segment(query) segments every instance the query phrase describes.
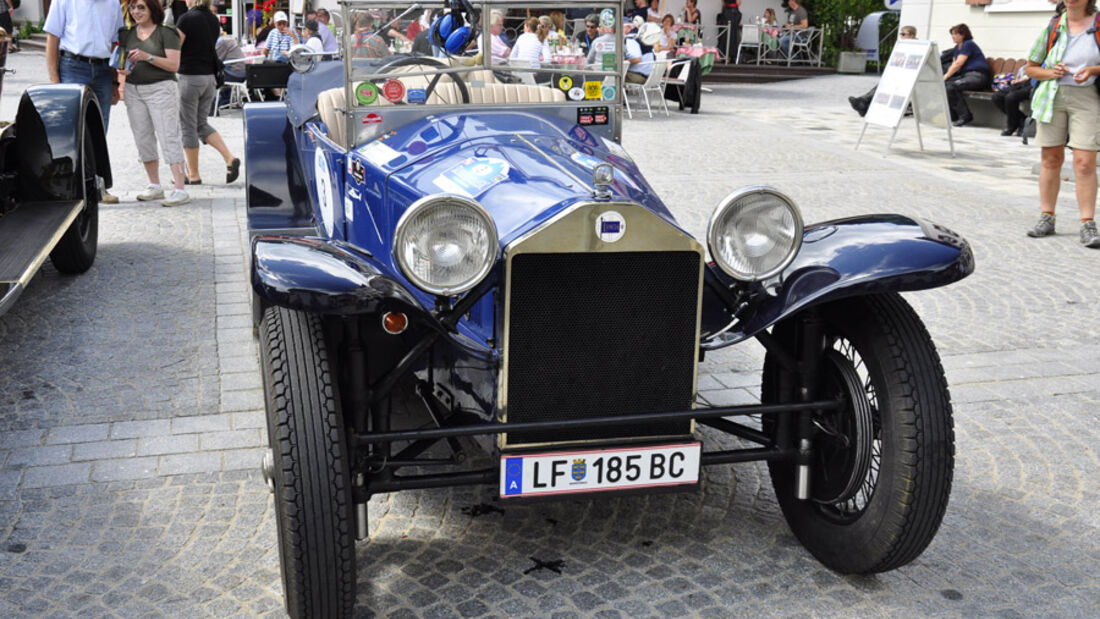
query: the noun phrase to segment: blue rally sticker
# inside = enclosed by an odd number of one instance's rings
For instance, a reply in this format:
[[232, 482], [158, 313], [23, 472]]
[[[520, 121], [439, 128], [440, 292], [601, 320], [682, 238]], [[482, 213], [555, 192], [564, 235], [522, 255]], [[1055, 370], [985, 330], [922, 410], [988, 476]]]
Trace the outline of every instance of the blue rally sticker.
[[505, 466], [505, 484], [504, 495], [522, 494], [523, 472], [523, 458], [507, 458]]
[[406, 95], [407, 102], [410, 104], [422, 104], [426, 103], [427, 95], [426, 89], [408, 89]]
[[502, 159], [486, 157], [471, 157], [464, 160], [456, 166], [443, 173], [433, 181], [436, 186], [445, 191], [475, 198], [491, 187], [507, 179], [510, 168], [509, 164]]

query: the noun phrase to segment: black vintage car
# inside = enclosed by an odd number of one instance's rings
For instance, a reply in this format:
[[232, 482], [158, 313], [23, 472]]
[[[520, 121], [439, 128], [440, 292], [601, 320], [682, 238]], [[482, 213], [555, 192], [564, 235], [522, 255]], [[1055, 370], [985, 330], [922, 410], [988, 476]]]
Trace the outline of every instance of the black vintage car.
[[[56, 268], [63, 273], [82, 273], [92, 266], [96, 253], [98, 233], [98, 206], [101, 189], [111, 186], [112, 179], [100, 107], [93, 93], [84, 86], [55, 84], [29, 88], [20, 99], [14, 123], [6, 124], [0, 133], [0, 315], [11, 307], [48, 256]], [[6, 62], [6, 45], [0, 45], [0, 69]]]
[[[796, 537], [826, 566], [845, 573], [880, 572], [907, 564], [929, 545], [945, 513], [951, 484], [954, 448], [950, 398], [937, 353], [919, 318], [898, 293], [947, 285], [972, 273], [974, 256], [963, 238], [931, 222], [888, 213], [805, 225], [796, 204], [779, 190], [762, 186], [736, 188], [714, 208], [706, 239], [695, 239], [680, 226], [621, 145], [624, 59], [635, 45], [624, 37], [619, 2], [589, 1], [606, 32], [583, 60], [565, 49], [535, 66], [468, 55], [477, 33], [490, 40], [489, 7], [547, 12], [571, 1], [451, 2], [431, 32], [438, 53], [390, 53], [375, 31], [407, 14], [409, 2], [342, 2], [345, 11], [373, 8], [376, 24], [358, 33], [344, 32], [343, 63], [295, 48], [284, 101], [250, 104], [244, 111], [254, 302], [261, 352], [270, 445], [262, 470], [274, 493], [286, 605], [291, 616], [350, 616], [356, 596], [356, 540], [368, 536], [367, 501], [382, 493], [476, 484], [492, 485], [501, 503], [629, 492], [690, 491], [699, 488], [701, 467], [767, 460], [778, 501]], [[754, 338], [766, 347], [760, 405], [706, 408], [696, 401], [698, 367], [708, 352]], [[701, 424], [744, 441], [708, 441]]]

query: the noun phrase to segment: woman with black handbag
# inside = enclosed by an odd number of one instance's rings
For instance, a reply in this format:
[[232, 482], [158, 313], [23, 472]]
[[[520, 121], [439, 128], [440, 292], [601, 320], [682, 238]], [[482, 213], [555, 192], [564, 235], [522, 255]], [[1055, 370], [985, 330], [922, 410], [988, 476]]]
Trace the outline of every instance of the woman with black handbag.
[[218, 86], [216, 75], [222, 67], [216, 53], [216, 43], [221, 31], [219, 20], [210, 10], [211, 0], [189, 0], [189, 10], [180, 17], [177, 24], [182, 42], [179, 75], [180, 107], [180, 122], [187, 165], [187, 184], [202, 184], [199, 169], [199, 142], [208, 144], [217, 150], [226, 163], [226, 182], [231, 183], [239, 177], [240, 160], [232, 154], [222, 138], [207, 121], [210, 114]]

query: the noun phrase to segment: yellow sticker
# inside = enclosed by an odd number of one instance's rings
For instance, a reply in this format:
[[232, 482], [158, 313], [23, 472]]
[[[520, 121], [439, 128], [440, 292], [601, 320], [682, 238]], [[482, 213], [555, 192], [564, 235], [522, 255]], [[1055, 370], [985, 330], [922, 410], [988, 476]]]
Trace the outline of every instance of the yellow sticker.
[[585, 91], [585, 99], [600, 99], [602, 95], [602, 82], [598, 81], [587, 81], [584, 83]]
[[567, 76], [562, 76], [559, 80], [559, 88], [564, 91], [568, 91], [572, 87], [573, 83], [571, 77]]

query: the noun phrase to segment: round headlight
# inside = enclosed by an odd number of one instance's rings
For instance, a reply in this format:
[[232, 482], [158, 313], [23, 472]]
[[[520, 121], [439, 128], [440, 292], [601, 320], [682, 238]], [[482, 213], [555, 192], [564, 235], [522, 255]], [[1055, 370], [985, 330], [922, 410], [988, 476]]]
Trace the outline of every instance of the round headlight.
[[472, 289], [490, 272], [499, 252], [498, 238], [494, 222], [484, 207], [475, 201], [459, 196], [443, 194], [430, 196], [417, 201], [403, 214], [396, 228], [394, 250], [397, 263], [403, 274], [418, 287], [433, 294], [450, 296]]
[[779, 273], [790, 264], [799, 250], [802, 240], [803, 224], [800, 212], [791, 199], [773, 188], [762, 186], [755, 186], [741, 189], [727, 196], [715, 210], [709, 222], [707, 237], [710, 252], [717, 264], [728, 274], [739, 280], [756, 281], [767, 279]]

